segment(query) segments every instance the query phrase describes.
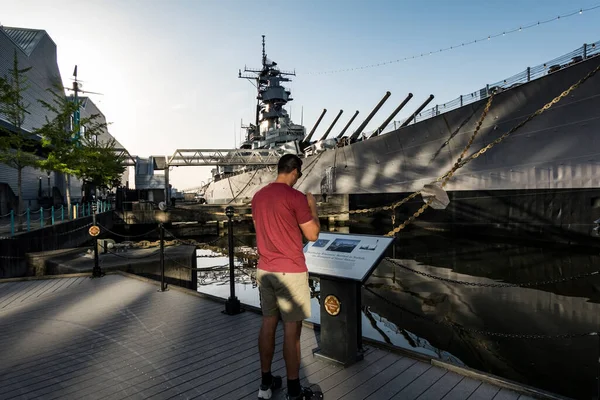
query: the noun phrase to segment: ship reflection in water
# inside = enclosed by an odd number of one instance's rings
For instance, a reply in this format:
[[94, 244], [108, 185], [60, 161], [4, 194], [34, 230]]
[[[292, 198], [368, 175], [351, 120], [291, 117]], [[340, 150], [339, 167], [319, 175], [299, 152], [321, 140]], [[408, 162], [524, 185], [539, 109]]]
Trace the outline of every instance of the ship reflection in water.
[[[595, 395], [599, 352], [598, 336], [585, 336], [573, 338], [535, 337], [539, 335], [553, 336], [565, 334], [595, 332], [600, 329], [600, 275], [556, 283], [541, 283], [590, 273], [600, 269], [599, 251], [576, 251], [572, 248], [544, 247], [502, 243], [498, 241], [445, 237], [428, 234], [420, 236], [402, 236], [396, 241], [395, 260], [400, 266], [384, 260], [370, 277], [363, 292], [362, 333], [367, 337], [395, 346], [404, 348], [574, 398], [590, 398]], [[199, 291], [225, 298], [229, 297], [228, 271], [199, 272]], [[240, 265], [236, 277], [236, 294], [242, 303], [259, 306], [259, 299], [253, 278], [254, 270]], [[319, 322], [319, 284], [312, 280], [312, 322]], [[198, 258], [198, 267], [227, 264], [227, 257], [217, 258]], [[493, 287], [484, 285], [498, 283], [535, 284], [529, 287]], [[437, 279], [412, 272], [402, 266], [443, 279]], [[494, 337], [490, 332], [510, 335]]]

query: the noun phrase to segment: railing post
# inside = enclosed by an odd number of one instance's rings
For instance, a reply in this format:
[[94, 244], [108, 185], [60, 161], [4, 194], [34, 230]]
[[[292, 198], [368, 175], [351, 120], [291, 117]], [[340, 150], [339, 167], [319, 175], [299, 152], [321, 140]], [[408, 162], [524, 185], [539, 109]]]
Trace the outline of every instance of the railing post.
[[530, 82], [531, 78], [531, 68], [529, 67], [527, 67], [527, 82]]
[[79, 217], [79, 204], [76, 204], [75, 207], [75, 219]]
[[161, 287], [159, 291], [163, 292], [167, 290], [165, 282], [165, 270], [164, 247], [164, 227], [162, 221], [159, 225], [160, 247], [160, 257], [161, 279]]
[[224, 313], [230, 315], [234, 315], [238, 314], [242, 311], [240, 306], [240, 302], [237, 298], [235, 294], [234, 267], [234, 255], [233, 226], [233, 222], [232, 218], [234, 214], [234, 209], [232, 206], [228, 206], [225, 211], [226, 215], [228, 219], [228, 247], [229, 261], [230, 283], [230, 296], [225, 304], [225, 308]]
[[26, 213], [26, 218], [27, 230], [29, 233], [30, 229], [30, 209], [28, 206]]
[[14, 236], [15, 229], [14, 214], [14, 210], [11, 210], [10, 213], [10, 222], [11, 236]]
[[64, 205], [61, 205], [61, 221], [64, 221]]
[[463, 97], [464, 96], [460, 95], [460, 105], [462, 108], [463, 104]]
[[51, 225], [54, 225], [55, 223], [55, 214], [54, 216], [55, 212], [54, 207], [53, 205], [51, 208]]
[[[102, 277], [103, 275], [101, 268], [99, 264], [98, 243], [98, 238], [97, 233], [93, 240], [94, 248], [94, 265], [92, 273], [92, 276], [96, 278]], [[93, 215], [93, 220], [92, 225], [96, 227], [96, 211], [94, 208], [93, 212], [92, 217]]]
[[587, 43], [584, 43], [583, 48], [583, 60], [587, 59]]
[[43, 207], [40, 207], [40, 227], [43, 228], [44, 226], [44, 222]]

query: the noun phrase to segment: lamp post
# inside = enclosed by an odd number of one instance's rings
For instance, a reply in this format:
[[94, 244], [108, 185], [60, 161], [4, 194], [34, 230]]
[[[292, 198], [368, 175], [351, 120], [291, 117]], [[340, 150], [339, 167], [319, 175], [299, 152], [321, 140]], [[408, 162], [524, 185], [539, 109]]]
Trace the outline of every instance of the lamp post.
[[224, 313], [230, 315], [235, 315], [241, 313], [240, 302], [237, 298], [235, 294], [234, 269], [234, 252], [233, 229], [233, 223], [232, 218], [234, 215], [234, 209], [232, 206], [228, 206], [225, 211], [225, 213], [228, 219], [228, 245], [230, 280], [230, 296], [225, 304], [225, 309]]
[[50, 171], [48, 171], [47, 174], [48, 191], [48, 197], [51, 198], [52, 198], [51, 186], [50, 182], [51, 174], [50, 176]]

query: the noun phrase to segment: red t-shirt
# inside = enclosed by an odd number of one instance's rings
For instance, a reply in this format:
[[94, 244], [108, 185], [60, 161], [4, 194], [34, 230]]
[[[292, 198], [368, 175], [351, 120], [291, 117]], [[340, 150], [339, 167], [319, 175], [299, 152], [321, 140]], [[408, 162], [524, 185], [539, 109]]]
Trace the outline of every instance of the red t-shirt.
[[302, 233], [299, 225], [308, 222], [313, 218], [305, 195], [299, 191], [283, 183], [274, 182], [264, 187], [255, 194], [252, 201], [252, 213], [256, 229], [257, 246], [259, 255], [258, 268], [272, 272], [285, 272], [294, 273], [307, 271], [303, 250]]

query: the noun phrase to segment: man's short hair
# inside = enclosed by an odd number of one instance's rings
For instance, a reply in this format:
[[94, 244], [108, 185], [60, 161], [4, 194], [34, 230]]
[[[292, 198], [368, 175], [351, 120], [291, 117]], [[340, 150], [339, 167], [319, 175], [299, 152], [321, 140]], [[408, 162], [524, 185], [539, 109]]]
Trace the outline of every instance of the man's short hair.
[[301, 172], [302, 161], [297, 155], [291, 154], [287, 154], [282, 156], [278, 162], [278, 174], [285, 173], [291, 173], [295, 169]]

